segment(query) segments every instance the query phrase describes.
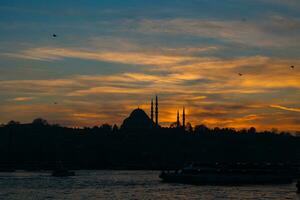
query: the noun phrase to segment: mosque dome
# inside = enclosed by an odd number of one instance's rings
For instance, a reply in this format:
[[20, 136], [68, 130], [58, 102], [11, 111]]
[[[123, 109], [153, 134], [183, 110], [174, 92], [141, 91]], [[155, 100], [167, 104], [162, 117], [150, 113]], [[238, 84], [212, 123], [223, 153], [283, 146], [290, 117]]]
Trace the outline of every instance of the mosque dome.
[[154, 127], [154, 123], [148, 116], [145, 112], [145, 111], [139, 108], [137, 108], [131, 112], [130, 116], [124, 120], [122, 125], [121, 128], [128, 129], [149, 129]]

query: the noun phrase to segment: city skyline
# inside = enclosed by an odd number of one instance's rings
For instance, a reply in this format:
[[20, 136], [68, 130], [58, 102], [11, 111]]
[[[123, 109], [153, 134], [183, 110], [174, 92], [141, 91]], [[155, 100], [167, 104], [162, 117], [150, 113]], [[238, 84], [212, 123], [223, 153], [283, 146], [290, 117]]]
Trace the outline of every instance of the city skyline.
[[123, 1], [54, 1], [48, 2], [12, 0], [3, 0], [0, 6], [0, 124], [4, 124], [11, 120], [27, 123], [38, 117], [46, 119], [50, 122], [72, 127], [94, 126], [105, 123], [120, 125], [132, 110], [138, 107], [144, 110], [151, 117], [149, 100], [156, 93], [159, 97], [159, 117], [160, 125], [167, 126], [176, 121], [177, 110], [185, 107], [186, 121], [193, 125], [204, 124], [210, 127], [232, 127], [237, 129], [255, 127], [259, 130], [268, 130], [275, 128], [284, 131], [296, 132], [300, 130], [300, 16], [300, 2], [296, 0], [281, 1], [277, 0], [228, 0], [220, 2], [215, 0], [165, 1], [157, 1], [145, 2], [133, 0]]

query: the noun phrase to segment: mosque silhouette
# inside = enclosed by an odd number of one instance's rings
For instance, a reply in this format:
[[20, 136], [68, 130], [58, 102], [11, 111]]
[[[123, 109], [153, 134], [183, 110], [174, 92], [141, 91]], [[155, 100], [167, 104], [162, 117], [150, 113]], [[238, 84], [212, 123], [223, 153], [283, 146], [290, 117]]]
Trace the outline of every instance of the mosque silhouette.
[[[129, 116], [129, 117], [124, 120], [122, 126], [121, 124], [121, 129], [147, 129], [160, 128], [159, 121], [159, 111], [158, 100], [158, 96], [156, 96], [155, 99], [155, 111], [154, 113], [154, 108], [153, 99], [151, 99], [151, 106], [150, 117], [147, 115], [145, 111], [139, 108], [133, 110]], [[180, 123], [179, 111], [177, 109], [177, 116], [176, 127], [179, 128], [185, 128], [185, 109], [183, 106], [182, 121], [182, 127]]]

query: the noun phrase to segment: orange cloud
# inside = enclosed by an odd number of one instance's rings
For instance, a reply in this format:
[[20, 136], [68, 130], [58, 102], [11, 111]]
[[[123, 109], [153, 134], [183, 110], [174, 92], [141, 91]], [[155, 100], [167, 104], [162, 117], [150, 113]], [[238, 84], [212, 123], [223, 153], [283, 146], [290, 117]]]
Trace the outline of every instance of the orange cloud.
[[11, 100], [18, 102], [29, 101], [35, 99], [35, 97], [17, 97]]
[[[285, 93], [286, 89], [295, 90], [300, 88], [299, 72], [297, 66], [294, 70], [289, 67], [291, 62], [296, 66], [300, 65], [300, 60], [274, 59], [263, 56], [255, 56], [226, 59], [209, 57], [172, 55], [159, 55], [149, 51], [133, 52], [109, 51], [94, 51], [66, 49], [58, 49], [58, 54], [55, 49], [47, 48], [42, 48], [20, 52], [27, 56], [34, 56], [38, 59], [61, 59], [65, 57], [72, 57], [130, 64], [147, 65], [152, 65], [142, 72], [119, 73], [107, 75], [80, 75], [65, 77], [60, 79], [38, 80], [14, 80], [0, 81], [0, 92], [18, 98], [19, 103], [5, 101], [0, 109], [10, 114], [6, 116], [2, 114], [0, 121], [5, 122], [11, 119], [19, 120], [40, 117], [39, 113], [43, 113], [45, 118], [55, 122], [59, 122], [69, 126], [93, 126], [103, 122], [116, 123], [120, 124], [133, 108], [140, 106], [145, 109], [149, 109], [149, 100], [155, 93], [160, 95], [160, 120], [165, 125], [175, 121], [177, 109], [185, 105], [187, 109], [188, 120], [194, 124], [205, 123], [211, 127], [218, 126], [229, 126], [240, 128], [255, 126], [262, 129], [276, 127], [288, 130], [296, 130], [300, 128], [292, 113], [288, 116], [279, 116], [278, 112], [266, 108], [265, 102], [270, 102], [274, 108], [287, 110], [295, 112], [299, 112], [298, 108], [289, 108], [276, 105], [280, 103], [272, 96]], [[20, 107], [22, 97], [34, 96], [39, 99], [43, 104]], [[283, 96], [287, 97], [286, 104], [294, 104], [299, 100], [295, 92], [289, 92]], [[283, 121], [284, 125], [274, 121], [274, 116]], [[51, 106], [54, 100], [59, 102], [57, 106]], [[239, 72], [244, 73], [241, 77], [236, 74]], [[251, 105], [246, 107], [241, 107], [240, 104]]]
[[101, 119], [108, 116], [106, 116], [106, 115], [94, 113], [74, 113], [73, 116], [77, 118], [90, 119], [97, 119], [97, 120]]
[[296, 112], [300, 112], [300, 109], [298, 108], [291, 108], [278, 105], [270, 105], [270, 107], [279, 109], [289, 111]]

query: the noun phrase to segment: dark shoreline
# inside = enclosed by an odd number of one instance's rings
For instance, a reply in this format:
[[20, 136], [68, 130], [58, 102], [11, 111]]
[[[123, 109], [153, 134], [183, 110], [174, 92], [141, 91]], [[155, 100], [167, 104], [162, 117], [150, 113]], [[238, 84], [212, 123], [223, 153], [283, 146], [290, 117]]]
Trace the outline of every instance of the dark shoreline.
[[98, 169], [121, 170], [153, 170], [178, 169], [188, 162], [196, 162], [211, 165], [215, 163], [246, 163], [250, 164], [271, 163], [280, 163], [286, 165], [300, 165], [300, 138], [287, 133], [263, 132], [258, 132], [253, 128], [238, 131], [230, 128], [218, 128], [210, 129], [202, 125], [198, 126], [191, 130], [186, 130], [179, 128], [128, 129], [118, 129], [108, 125], [103, 125], [99, 127], [79, 129], [61, 127], [57, 125], [41, 124], [10, 124], [0, 127], [0, 170], [13, 169], [23, 169], [32, 171], [42, 169], [54, 169], [59, 163], [65, 167], [71, 169]]

